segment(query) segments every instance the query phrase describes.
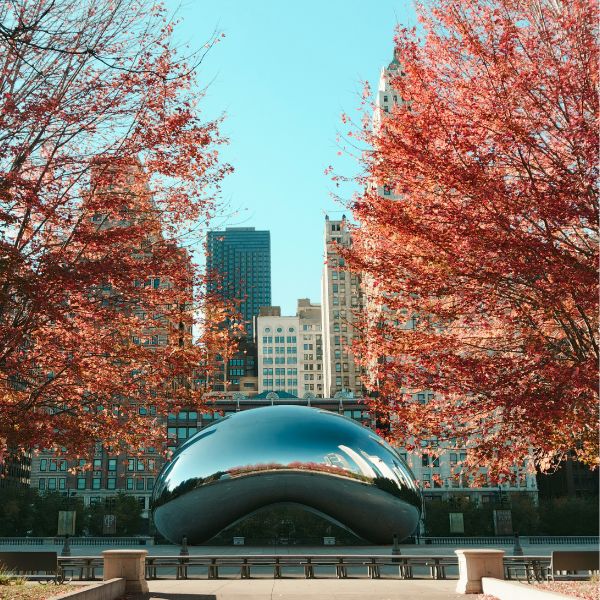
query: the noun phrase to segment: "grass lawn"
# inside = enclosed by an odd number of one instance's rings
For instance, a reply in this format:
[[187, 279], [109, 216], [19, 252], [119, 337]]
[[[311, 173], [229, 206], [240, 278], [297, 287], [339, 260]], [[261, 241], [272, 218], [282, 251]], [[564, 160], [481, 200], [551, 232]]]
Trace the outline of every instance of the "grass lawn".
[[600, 583], [597, 581], [555, 581], [553, 582], [546, 582], [538, 584], [538, 588], [546, 590], [576, 597], [585, 600], [599, 600], [600, 596]]
[[15, 585], [0, 585], [0, 600], [44, 600], [52, 598], [56, 596], [71, 592], [86, 586], [77, 586], [68, 584], [56, 585], [52, 583], [43, 585], [36, 582], [27, 584]]
[[[600, 582], [593, 580], [591, 581], [553, 581], [533, 584], [536, 589], [558, 593], [576, 598], [582, 600], [600, 600]], [[477, 596], [477, 600], [498, 600], [495, 596], [481, 594]]]

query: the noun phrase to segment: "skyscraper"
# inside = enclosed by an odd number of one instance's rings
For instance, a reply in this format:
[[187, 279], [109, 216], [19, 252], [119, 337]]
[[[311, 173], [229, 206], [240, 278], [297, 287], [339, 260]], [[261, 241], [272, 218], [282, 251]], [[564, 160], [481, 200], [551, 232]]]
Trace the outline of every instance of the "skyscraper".
[[331, 220], [326, 216], [324, 237], [325, 253], [325, 262], [322, 275], [322, 329], [323, 351], [324, 395], [333, 397], [337, 392], [346, 392], [358, 396], [363, 395], [362, 370], [355, 362], [351, 347], [354, 339], [358, 332], [354, 329], [355, 314], [363, 308], [363, 293], [359, 275], [347, 270], [344, 259], [337, 253], [336, 244], [346, 248], [352, 243], [345, 216], [340, 220]]
[[260, 306], [270, 306], [271, 298], [270, 231], [256, 231], [254, 227], [231, 227], [221, 231], [212, 231], [208, 233], [207, 264], [210, 280], [209, 286], [211, 290], [219, 290], [225, 298], [239, 301], [239, 311], [243, 317], [248, 339], [253, 340], [254, 317], [258, 317]]

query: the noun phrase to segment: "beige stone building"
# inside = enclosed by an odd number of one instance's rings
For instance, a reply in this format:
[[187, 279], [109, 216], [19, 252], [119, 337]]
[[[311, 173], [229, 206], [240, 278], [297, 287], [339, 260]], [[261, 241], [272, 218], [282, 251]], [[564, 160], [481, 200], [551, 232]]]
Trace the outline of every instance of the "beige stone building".
[[345, 216], [340, 220], [332, 220], [326, 215], [324, 237], [325, 259], [321, 282], [324, 386], [325, 395], [332, 397], [341, 392], [358, 397], [363, 396], [362, 370], [355, 362], [352, 346], [358, 332], [355, 328], [356, 318], [361, 312], [364, 306], [360, 275], [347, 271], [344, 259], [339, 254], [335, 246], [349, 247], [351, 243], [351, 236]]

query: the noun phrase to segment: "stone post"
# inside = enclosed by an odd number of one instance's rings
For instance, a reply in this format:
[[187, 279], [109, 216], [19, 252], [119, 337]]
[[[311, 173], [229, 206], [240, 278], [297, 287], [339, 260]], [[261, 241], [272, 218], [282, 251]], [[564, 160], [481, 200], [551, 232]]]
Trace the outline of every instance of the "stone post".
[[457, 593], [462, 594], [483, 593], [481, 577], [489, 577], [504, 580], [504, 573], [503, 558], [505, 553], [503, 550], [481, 549], [454, 550], [458, 557], [459, 575], [459, 579], [456, 589]]
[[138, 593], [144, 593], [148, 592], [148, 586], [145, 576], [145, 559], [148, 553], [147, 550], [108, 550], [102, 552], [104, 561], [103, 579], [108, 580], [116, 578], [124, 578], [126, 581], [125, 586], [125, 592]]

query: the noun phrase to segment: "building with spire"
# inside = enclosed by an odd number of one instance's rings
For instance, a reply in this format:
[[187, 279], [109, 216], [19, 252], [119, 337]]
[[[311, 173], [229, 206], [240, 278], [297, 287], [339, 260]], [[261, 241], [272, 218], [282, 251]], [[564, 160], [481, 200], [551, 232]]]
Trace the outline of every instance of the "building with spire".
[[356, 316], [364, 308], [361, 280], [359, 275], [347, 270], [344, 259], [338, 253], [337, 246], [346, 247], [351, 246], [351, 237], [345, 215], [341, 220], [332, 220], [326, 215], [324, 234], [324, 263], [321, 286], [322, 294], [322, 327], [323, 349], [324, 395], [333, 397], [340, 392], [356, 397], [363, 396], [362, 368], [356, 364], [352, 347], [358, 332], [355, 328]]

